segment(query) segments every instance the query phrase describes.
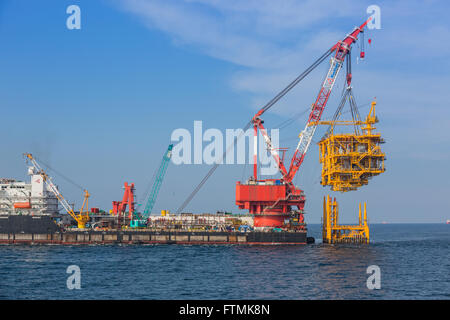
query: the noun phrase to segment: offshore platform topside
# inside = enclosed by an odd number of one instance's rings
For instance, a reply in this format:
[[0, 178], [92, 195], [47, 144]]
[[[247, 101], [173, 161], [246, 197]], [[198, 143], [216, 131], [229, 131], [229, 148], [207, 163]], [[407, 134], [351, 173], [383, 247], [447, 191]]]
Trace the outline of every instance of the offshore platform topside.
[[[30, 165], [28, 173], [31, 177], [31, 184], [4, 179], [0, 183], [0, 243], [46, 243], [69, 244], [98, 243], [158, 243], [203, 244], [207, 243], [224, 244], [304, 244], [314, 242], [313, 237], [308, 237], [304, 216], [305, 196], [304, 191], [294, 185], [293, 180], [303, 162], [317, 127], [322, 123], [321, 118], [340, 70], [347, 61], [347, 85], [346, 96], [351, 94], [351, 48], [371, 18], [335, 44], [284, 89], [255, 114], [244, 130], [254, 127], [254, 145], [257, 146], [258, 132], [262, 135], [270, 153], [275, 160], [281, 177], [277, 179], [262, 179], [258, 177], [257, 148], [254, 149], [253, 175], [246, 182], [236, 182], [236, 205], [241, 209], [248, 210], [248, 214], [238, 215], [223, 212], [215, 214], [193, 214], [181, 212], [213, 172], [214, 166], [175, 214], [163, 210], [160, 216], [152, 215], [152, 210], [170, 160], [173, 145], [169, 146], [160, 164], [150, 193], [145, 195], [145, 205], [136, 204], [134, 184], [125, 183], [122, 201], [112, 201], [112, 209], [107, 212], [94, 207], [89, 210], [88, 201], [91, 194], [83, 187], [84, 200], [80, 210], [76, 211], [63, 196], [51, 178], [31, 154], [24, 154]], [[299, 141], [288, 167], [284, 162], [286, 149], [274, 147], [265, 127], [261, 116], [327, 58], [331, 61], [329, 68], [309, 115], [306, 125], [299, 136]], [[331, 172], [321, 178], [324, 185], [345, 185], [348, 191], [366, 183], [368, 177], [384, 171], [379, 160], [385, 156], [375, 147], [371, 152], [371, 160], [355, 156], [363, 167], [364, 173], [342, 172], [337, 182]], [[345, 230], [338, 227], [333, 215], [324, 211], [324, 215], [330, 221], [328, 234], [332, 234], [335, 242]], [[321, 145], [321, 163], [329, 155]], [[352, 142], [354, 148], [364, 147], [364, 143]], [[59, 214], [59, 203], [68, 214]], [[327, 169], [334, 168], [327, 159]], [[352, 180], [347, 179], [350, 173]], [[355, 120], [355, 124], [362, 124]]]

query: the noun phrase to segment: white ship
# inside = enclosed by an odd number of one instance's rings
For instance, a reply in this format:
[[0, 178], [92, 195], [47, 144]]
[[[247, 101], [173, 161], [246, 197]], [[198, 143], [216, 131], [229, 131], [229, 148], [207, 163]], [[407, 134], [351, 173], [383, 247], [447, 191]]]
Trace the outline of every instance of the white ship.
[[30, 177], [30, 183], [7, 178], [0, 178], [0, 216], [11, 215], [27, 215], [40, 216], [44, 215], [53, 217], [59, 215], [58, 200], [45, 183], [40, 175], [36, 173], [34, 167], [28, 167], [28, 174]]

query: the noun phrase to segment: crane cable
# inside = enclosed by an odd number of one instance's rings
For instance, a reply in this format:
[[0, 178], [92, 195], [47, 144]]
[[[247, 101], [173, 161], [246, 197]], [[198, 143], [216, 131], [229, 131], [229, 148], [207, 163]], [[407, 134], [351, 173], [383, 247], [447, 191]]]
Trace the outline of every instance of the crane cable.
[[289, 126], [297, 120], [306, 114], [307, 114], [307, 112], [311, 110], [311, 107], [307, 107], [309, 108], [305, 108], [304, 110], [297, 113], [292, 117], [282, 122], [276, 126], [273, 127], [281, 130]]
[[[332, 121], [332, 125], [331, 123], [326, 131], [325, 136], [330, 135], [332, 127], [334, 130], [334, 122], [338, 120], [342, 113], [343, 108], [348, 98], [350, 108], [349, 112], [351, 112], [352, 120], [356, 122], [357, 121], [362, 121], [359, 112], [359, 108], [355, 100], [352, 88], [348, 83], [344, 86], [341, 99], [339, 104], [333, 116]], [[345, 81], [347, 81], [350, 74], [350, 80], [351, 78], [351, 56], [350, 51], [346, 58], [346, 74]], [[355, 124], [355, 134], [359, 133], [359, 127]]]
[[262, 113], [259, 114], [261, 115], [269, 109], [277, 102], [303, 79], [332, 53], [332, 49], [330, 48], [318, 59], [309, 67], [301, 74], [271, 100], [262, 108]]
[[156, 177], [159, 167], [156, 167], [153, 173], [151, 180], [150, 179], [141, 197], [140, 198], [136, 198], [136, 202], [140, 201], [140, 199], [142, 199], [141, 203], [137, 203], [137, 205], [139, 208], [145, 203], [146, 203], [150, 195], [150, 190], [156, 178]]
[[[321, 63], [330, 56], [334, 49], [330, 48], [318, 59], [309, 67], [301, 74], [296, 78], [286, 87], [281, 91], [264, 106], [260, 111], [260, 115], [261, 115], [268, 110], [302, 80]], [[251, 126], [254, 120], [250, 120], [243, 129], [241, 133], [236, 137], [234, 139], [233, 143], [229, 145], [229, 146], [223, 154], [222, 159], [218, 162], [215, 163], [205, 176], [191, 193], [177, 210], [176, 213], [179, 214], [189, 203], [209, 178], [213, 174], [217, 168], [223, 161], [230, 150], [236, 146], [237, 142]]]
[[40, 159], [39, 159], [35, 156], [33, 156], [33, 158], [43, 165], [49, 170], [52, 171], [57, 174], [68, 182], [75, 186], [83, 191], [87, 190], [86, 189], [69, 178], [51, 167]]
[[[282, 139], [280, 142], [286, 142], [291, 141], [295, 139], [298, 139], [298, 135], [294, 135], [296, 136], [291, 136], [287, 138]], [[358, 109], [358, 113], [361, 108], [366, 107], [371, 105], [371, 101], [368, 102], [355, 107]], [[351, 110], [349, 110], [345, 111], [339, 112], [339, 116], [346, 114], [351, 112]], [[313, 139], [312, 141], [315, 143], [317, 143], [319, 142]], [[327, 130], [327, 131], [330, 130], [330, 125]], [[337, 118], [334, 118], [332, 119], [337, 120]], [[278, 128], [281, 129], [285, 127], [283, 127]], [[284, 126], [287, 127], [287, 126], [288, 125]]]

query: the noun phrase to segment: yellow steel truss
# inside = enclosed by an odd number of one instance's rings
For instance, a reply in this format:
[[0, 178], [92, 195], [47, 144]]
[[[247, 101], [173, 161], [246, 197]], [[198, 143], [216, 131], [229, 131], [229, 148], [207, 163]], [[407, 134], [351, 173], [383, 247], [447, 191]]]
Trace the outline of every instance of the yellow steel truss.
[[[380, 144], [384, 142], [379, 133], [373, 133], [375, 127], [372, 125], [378, 122], [375, 112], [376, 101], [373, 101], [368, 115], [364, 121], [322, 121], [318, 124], [330, 125], [330, 132], [319, 142], [320, 156], [320, 162], [322, 166], [321, 184], [324, 186], [330, 185], [332, 191], [339, 191], [344, 192], [354, 190], [363, 185], [367, 185], [370, 178], [384, 172], [385, 168], [384, 164], [385, 154], [381, 151]], [[338, 125], [352, 125], [361, 127], [361, 132], [338, 134], [334, 134], [334, 127]]]
[[331, 244], [336, 243], [369, 243], [370, 238], [367, 217], [366, 202], [364, 205], [363, 218], [362, 216], [361, 203], [359, 206], [359, 225], [339, 225], [338, 218], [339, 220], [339, 211], [338, 204], [335, 197], [333, 201], [329, 195], [324, 197], [323, 210], [323, 243], [327, 243]]

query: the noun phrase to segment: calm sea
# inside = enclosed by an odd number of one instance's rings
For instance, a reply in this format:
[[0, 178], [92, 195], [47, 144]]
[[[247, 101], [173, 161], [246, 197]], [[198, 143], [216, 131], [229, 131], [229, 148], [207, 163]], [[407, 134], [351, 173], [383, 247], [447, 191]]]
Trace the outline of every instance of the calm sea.
[[[440, 224], [388, 224], [371, 226], [372, 243], [368, 245], [324, 245], [320, 243], [321, 227], [317, 225], [309, 225], [310, 234], [318, 239], [317, 244], [301, 246], [191, 246], [168, 245], [82, 246], [0, 246], [0, 299], [227, 299], [450, 299], [450, 225]], [[79, 266], [81, 273], [81, 290], [69, 290], [66, 283], [69, 276], [65, 271], [70, 264]], [[369, 265], [378, 265], [381, 273], [381, 290], [368, 290], [366, 283], [369, 276], [366, 272]]]

